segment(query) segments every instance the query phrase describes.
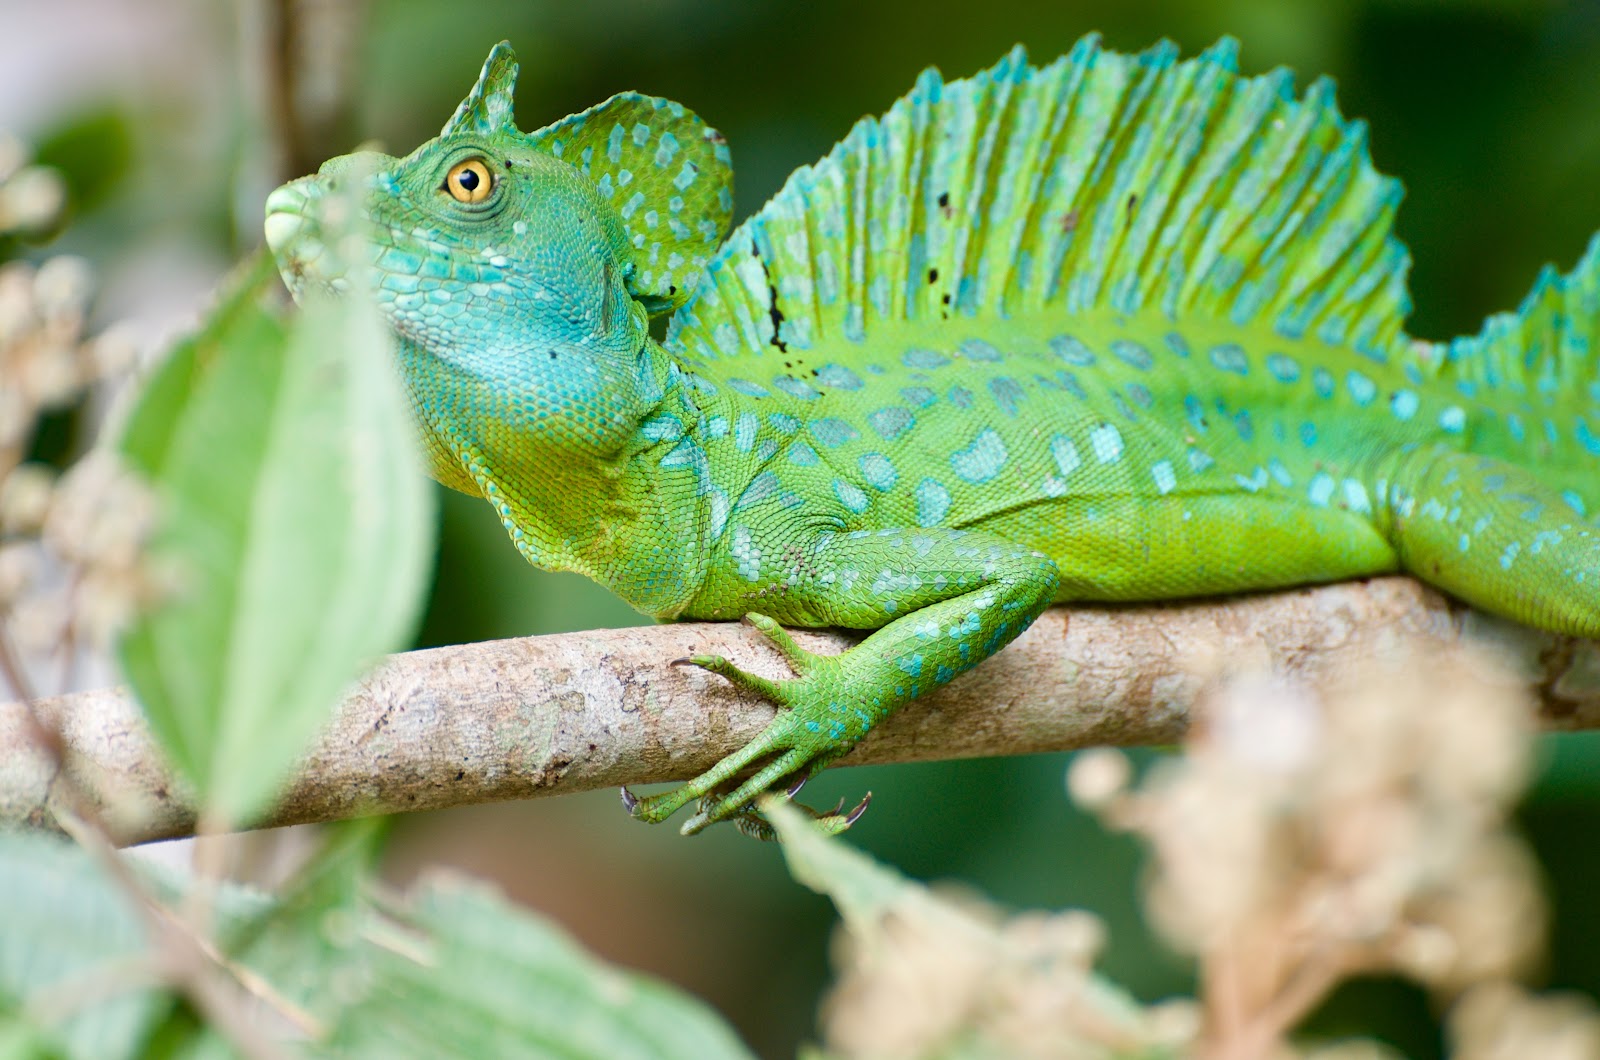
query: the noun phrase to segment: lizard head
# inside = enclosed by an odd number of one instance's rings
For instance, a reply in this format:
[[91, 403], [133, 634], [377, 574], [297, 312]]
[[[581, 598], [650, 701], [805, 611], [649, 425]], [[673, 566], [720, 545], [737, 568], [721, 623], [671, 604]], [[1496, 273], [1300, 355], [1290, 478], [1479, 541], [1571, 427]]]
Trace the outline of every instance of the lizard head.
[[[442, 356], [464, 348], [519, 354], [564, 345], [609, 345], [613, 336], [642, 337], [646, 314], [666, 313], [686, 300], [726, 229], [731, 210], [730, 171], [722, 138], [678, 104], [630, 92], [527, 135], [514, 125], [511, 104], [518, 64], [504, 41], [493, 49], [475, 86], [437, 137], [401, 159], [366, 151], [329, 160], [317, 173], [277, 188], [267, 200], [265, 234], [288, 286], [297, 297], [313, 286], [342, 292], [350, 288], [349, 262], [370, 266], [377, 300], [398, 335]], [[359, 241], [349, 244], [341, 232], [354, 232]]]

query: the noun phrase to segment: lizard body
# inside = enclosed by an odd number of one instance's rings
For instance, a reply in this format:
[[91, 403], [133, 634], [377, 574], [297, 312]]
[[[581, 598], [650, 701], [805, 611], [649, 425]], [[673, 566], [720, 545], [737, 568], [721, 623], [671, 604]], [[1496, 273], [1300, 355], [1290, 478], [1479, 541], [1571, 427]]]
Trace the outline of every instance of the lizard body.
[[[1167, 44], [1133, 57], [1103, 51], [1091, 37], [1049, 67], [1033, 68], [1019, 49], [976, 78], [946, 83], [930, 70], [882, 119], [867, 119], [722, 243], [731, 210], [729, 159], [720, 137], [678, 105], [629, 93], [529, 135], [511, 121], [515, 61], [502, 43], [441, 136], [405, 158], [347, 155], [269, 198], [267, 232], [291, 289], [344, 282], [324, 255], [321, 209], [330, 189], [362, 168], [377, 296], [399, 339], [402, 365], [438, 478], [492, 502], [520, 551], [535, 566], [583, 572], [656, 617], [751, 618], [790, 659], [796, 678], [767, 682], [716, 656], [692, 660], [786, 706], [759, 740], [677, 791], [629, 803], [635, 815], [658, 821], [696, 797], [706, 799], [685, 830], [742, 813], [756, 793], [840, 757], [886, 713], [999, 651], [1053, 601], [1158, 599], [1289, 586], [1404, 569], [1479, 606], [1544, 628], [1600, 636], [1600, 544], [1585, 512], [1600, 509], [1600, 391], [1591, 348], [1600, 329], [1600, 239], [1569, 276], [1548, 269], [1519, 311], [1490, 318], [1480, 335], [1434, 344], [1405, 335], [1407, 254], [1389, 232], [1400, 186], [1371, 169], [1361, 125], [1340, 118], [1325, 80], [1297, 99], [1285, 72], [1240, 78], [1228, 40], [1186, 62]], [[874, 630], [857, 648], [827, 659], [798, 650], [780, 624]], [[650, 315], [675, 312], [664, 343], [649, 338]]]

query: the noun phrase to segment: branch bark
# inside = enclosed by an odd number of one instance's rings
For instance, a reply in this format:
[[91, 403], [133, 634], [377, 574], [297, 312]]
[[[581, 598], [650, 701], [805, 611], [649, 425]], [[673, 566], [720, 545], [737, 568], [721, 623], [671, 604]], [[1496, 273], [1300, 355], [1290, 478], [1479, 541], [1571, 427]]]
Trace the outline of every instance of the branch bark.
[[[721, 653], [758, 672], [784, 677], [783, 665], [752, 628], [730, 623], [688, 623], [487, 642], [419, 651], [389, 658], [353, 688], [291, 778], [279, 806], [258, 824], [272, 826], [687, 779], [751, 740], [774, 715], [771, 705], [742, 696], [719, 678], [668, 661], [695, 653]], [[1408, 578], [1385, 578], [1253, 597], [1152, 606], [1052, 608], [1003, 653], [887, 720], [843, 764], [882, 763], [1057, 751], [1098, 744], [1170, 744], [1182, 738], [1191, 702], [1220, 669], [1269, 668], [1314, 685], [1332, 672], [1402, 647], [1469, 639], [1497, 646], [1525, 675], [1548, 729], [1600, 728], [1600, 645], [1544, 634], [1466, 611]], [[67, 771], [99, 805], [119, 842], [134, 843], [193, 834], [196, 807], [167, 769], [126, 689], [108, 689], [42, 700], [35, 711], [62, 738]], [[21, 705], [0, 705], [0, 822], [54, 828], [55, 759], [29, 739]], [[797, 640], [812, 650], [834, 652], [852, 642], [844, 634], [797, 631]]]

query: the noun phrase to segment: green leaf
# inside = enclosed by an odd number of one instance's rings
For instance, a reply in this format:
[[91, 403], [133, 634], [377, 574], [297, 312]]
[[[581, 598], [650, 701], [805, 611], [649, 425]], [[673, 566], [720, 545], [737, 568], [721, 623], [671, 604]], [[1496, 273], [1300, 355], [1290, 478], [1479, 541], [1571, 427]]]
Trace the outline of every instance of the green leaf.
[[[134, 908], [80, 847], [55, 837], [34, 833], [0, 832], [0, 1024], [0, 1055], [78, 1057], [111, 1060], [141, 1056], [140, 1043], [172, 1004], [165, 992], [148, 986], [149, 976], [137, 970], [146, 946], [145, 930]], [[73, 1002], [87, 995], [96, 999], [80, 1006]]]
[[394, 920], [373, 918], [366, 924], [372, 979], [366, 997], [346, 1008], [332, 1042], [336, 1055], [383, 1057], [410, 1055], [605, 1057], [609, 1060], [717, 1060], [752, 1056], [731, 1030], [701, 1003], [662, 983], [604, 965], [551, 925], [515, 907], [485, 887], [459, 877], [437, 877], [421, 885], [406, 909], [396, 911]]
[[157, 562], [175, 569], [181, 584], [176, 596], [138, 622], [120, 645], [124, 671], [177, 767], [198, 787], [207, 820], [216, 825], [239, 824], [264, 807], [343, 689], [378, 655], [404, 646], [417, 620], [432, 554], [432, 498], [385, 330], [364, 298], [311, 301], [288, 328], [260, 306], [258, 268], [154, 377], [130, 421], [122, 449], [153, 481], [164, 506], [162, 528], [152, 550]]

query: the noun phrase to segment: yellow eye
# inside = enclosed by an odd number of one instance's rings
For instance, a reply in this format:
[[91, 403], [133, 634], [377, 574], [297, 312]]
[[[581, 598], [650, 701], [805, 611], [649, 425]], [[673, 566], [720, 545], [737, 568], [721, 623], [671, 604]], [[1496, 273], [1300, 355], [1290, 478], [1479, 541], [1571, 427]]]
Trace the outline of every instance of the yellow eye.
[[470, 204], [480, 203], [487, 198], [493, 187], [493, 177], [485, 161], [479, 158], [473, 158], [458, 163], [449, 170], [444, 181], [444, 189], [458, 202]]

